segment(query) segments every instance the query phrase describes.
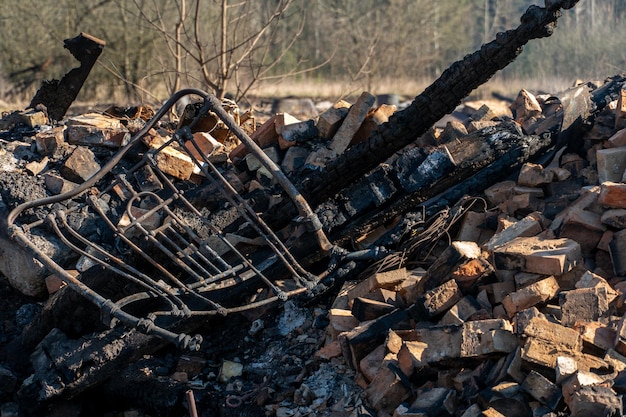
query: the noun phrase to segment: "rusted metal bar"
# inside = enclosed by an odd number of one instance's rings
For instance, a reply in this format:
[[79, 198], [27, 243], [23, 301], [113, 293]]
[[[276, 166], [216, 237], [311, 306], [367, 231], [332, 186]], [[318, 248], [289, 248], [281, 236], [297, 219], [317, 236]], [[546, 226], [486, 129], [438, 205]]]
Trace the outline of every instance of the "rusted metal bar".
[[186, 390], [186, 395], [189, 411], [189, 416], [192, 417], [198, 417], [198, 415], [196, 407], [195, 398], [192, 390], [188, 390], [187, 392]]

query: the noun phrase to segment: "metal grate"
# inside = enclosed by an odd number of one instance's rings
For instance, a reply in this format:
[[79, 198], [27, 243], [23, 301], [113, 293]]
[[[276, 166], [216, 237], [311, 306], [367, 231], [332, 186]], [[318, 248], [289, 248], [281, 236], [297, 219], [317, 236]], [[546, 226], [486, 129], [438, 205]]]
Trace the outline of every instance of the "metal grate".
[[[30, 250], [50, 271], [59, 275], [70, 287], [89, 299], [101, 309], [104, 322], [112, 326], [120, 321], [149, 334], [155, 334], [186, 349], [198, 349], [202, 339], [199, 335], [192, 336], [171, 331], [171, 324], [182, 318], [239, 312], [282, 300], [310, 290], [318, 281], [318, 277], [304, 269], [290, 252], [278, 233], [272, 230], [211, 161], [202, 153], [190, 130], [200, 117], [210, 112], [216, 115], [241, 142], [255, 155], [297, 207], [300, 217], [314, 236], [321, 251], [330, 252], [332, 247], [321, 229], [321, 224], [304, 199], [281, 171], [246, 134], [225, 110], [218, 99], [201, 91], [189, 89], [174, 94], [144, 127], [92, 178], [68, 193], [22, 204], [9, 213], [8, 222], [11, 237]], [[157, 162], [171, 146], [186, 154], [223, 202], [236, 210], [253, 234], [251, 239], [262, 244], [251, 251], [237, 246], [200, 210], [194, 206], [178, 182], [160, 169]], [[52, 230], [65, 245], [84, 260], [104, 269], [117, 280], [125, 280], [127, 294], [117, 297], [105, 297], [49, 257], [33, 242], [32, 233], [37, 228]], [[199, 95], [204, 101], [201, 111], [190, 126], [178, 129], [166, 143], [145, 153], [139, 162], [128, 168], [122, 162], [134, 145], [145, 136], [179, 99], [188, 95]], [[88, 239], [69, 218], [77, 214], [110, 231], [111, 241]], [[45, 210], [45, 221], [27, 223], [29, 209]], [[160, 185], [152, 189], [144, 185], [140, 173], [154, 173], [153, 182]], [[245, 287], [248, 294], [265, 294], [257, 300], [241, 296], [236, 289]], [[199, 152], [189, 151], [189, 143]]]

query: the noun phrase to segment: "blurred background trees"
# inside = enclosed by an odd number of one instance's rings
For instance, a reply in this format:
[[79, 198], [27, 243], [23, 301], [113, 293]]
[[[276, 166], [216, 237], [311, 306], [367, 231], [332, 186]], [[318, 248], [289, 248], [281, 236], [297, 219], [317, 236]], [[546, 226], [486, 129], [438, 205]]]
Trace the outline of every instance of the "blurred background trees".
[[[285, 85], [308, 85], [307, 95], [347, 95], [365, 90], [378, 94], [389, 93], [416, 95], [449, 65], [494, 38], [497, 32], [516, 27], [523, 12], [532, 4], [543, 4], [539, 0], [288, 0], [57, 0], [3, 0], [0, 17], [0, 100], [29, 100], [44, 79], [59, 78], [78, 63], [63, 47], [63, 40], [85, 32], [105, 40], [107, 45], [78, 99], [122, 102], [159, 101], [181, 87], [196, 87], [221, 95], [229, 94], [237, 99], [270, 91], [274, 94], [288, 94]], [[625, 26], [621, 24], [626, 16], [626, 0], [581, 0], [577, 6], [565, 12], [554, 35], [527, 45], [522, 56], [492, 80], [502, 94], [514, 94], [518, 85], [554, 92], [578, 79], [587, 80], [600, 79], [626, 70]], [[330, 84], [342, 86], [339, 92], [327, 90]]]

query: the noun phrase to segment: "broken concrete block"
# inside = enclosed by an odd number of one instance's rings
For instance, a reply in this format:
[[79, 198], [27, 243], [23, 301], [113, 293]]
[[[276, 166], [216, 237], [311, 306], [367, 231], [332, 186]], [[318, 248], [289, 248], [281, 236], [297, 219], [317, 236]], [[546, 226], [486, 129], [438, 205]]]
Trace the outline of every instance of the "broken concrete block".
[[313, 170], [318, 170], [326, 166], [329, 161], [333, 160], [337, 157], [337, 153], [333, 150], [325, 147], [321, 147], [311, 152], [310, 152], [305, 162], [305, 166]]
[[78, 146], [66, 160], [61, 167], [60, 171], [63, 176], [69, 180], [77, 183], [81, 183], [87, 180], [97, 173], [101, 168], [101, 167], [92, 151], [86, 147]]
[[569, 271], [582, 261], [581, 247], [578, 243], [570, 239], [548, 239], [540, 237], [519, 237], [497, 248], [493, 252], [494, 265], [497, 269], [516, 270], [547, 275], [562, 275]]
[[421, 367], [425, 365], [439, 362], [448, 359], [461, 357], [462, 326], [433, 326], [429, 328], [416, 329], [410, 340], [406, 340], [405, 344], [412, 359], [414, 366]]
[[334, 151], [337, 155], [343, 153], [348, 146], [352, 139], [364, 120], [376, 99], [374, 96], [367, 92], [363, 92], [349, 111], [330, 144], [330, 149]]
[[563, 395], [566, 402], [570, 400], [573, 394], [581, 388], [585, 386], [601, 385], [605, 382], [601, 377], [591, 372], [578, 370], [572, 375], [563, 382], [562, 387]]
[[615, 351], [621, 354], [626, 356], [626, 317], [623, 316], [619, 322], [616, 329], [616, 333], [614, 347]]
[[473, 211], [467, 211], [462, 220], [459, 231], [456, 237], [456, 240], [461, 241], [472, 241], [482, 245], [493, 235], [493, 231], [488, 229], [486, 226], [487, 218], [487, 214]]
[[608, 349], [605, 354], [603, 358], [606, 362], [610, 364], [617, 372], [621, 372], [626, 370], [626, 356], [624, 356], [612, 349]]
[[[529, 321], [521, 320], [516, 320], [516, 332], [537, 340], [541, 340], [561, 346], [561, 350], [567, 351], [578, 352], [582, 349], [582, 340], [580, 334], [576, 331], [560, 324], [551, 322], [546, 319], [539, 317], [532, 317]], [[551, 358], [551, 362], [557, 358]]]
[[440, 324], [445, 325], [454, 325], [461, 324], [471, 317], [473, 315], [483, 308], [476, 299], [470, 295], [467, 295], [448, 310], [442, 319]]
[[598, 177], [600, 183], [609, 182], [620, 182], [626, 169], [626, 146], [617, 148], [601, 149], [596, 152]]
[[549, 277], [544, 279], [509, 294], [502, 300], [502, 304], [506, 310], [507, 314], [511, 317], [517, 312], [533, 306], [551, 299], [556, 296], [560, 288], [558, 283], [554, 276]]
[[359, 325], [359, 320], [354, 316], [350, 310], [336, 309], [330, 309], [328, 314], [329, 322], [329, 329], [334, 339], [336, 339], [336, 337], [339, 333], [351, 330]]
[[565, 181], [571, 178], [571, 172], [561, 167], [550, 167], [549, 169], [553, 172], [555, 181], [559, 182], [561, 181]]
[[[45, 278], [49, 273], [43, 265], [37, 260], [33, 258], [32, 254], [7, 237], [5, 231], [0, 234], [0, 271], [7, 279], [13, 288], [28, 296], [37, 297], [47, 296], [47, 291], [45, 283]], [[63, 259], [64, 253], [62, 249], [67, 247], [66, 246], [50, 238], [46, 238], [36, 235], [31, 235], [30, 237], [46, 255], [54, 259]]]
[[567, 220], [569, 217], [578, 215], [577, 211], [586, 210], [594, 212], [597, 206], [601, 188], [600, 186], [592, 186], [594, 187], [583, 188], [580, 193], [580, 196], [574, 202], [569, 204], [559, 213], [555, 217], [549, 227], [553, 231], [557, 232]]
[[[365, 298], [357, 297], [353, 301], [351, 312], [354, 317], [360, 322], [372, 320], [389, 313], [395, 309], [395, 306], [385, 302]], [[355, 328], [358, 323], [354, 326]]]
[[123, 127], [123, 125], [120, 120], [120, 119], [102, 114], [93, 112], [86, 113], [76, 116], [68, 117], [66, 120], [66, 126], [89, 126], [97, 128], [106, 129], [118, 129]]

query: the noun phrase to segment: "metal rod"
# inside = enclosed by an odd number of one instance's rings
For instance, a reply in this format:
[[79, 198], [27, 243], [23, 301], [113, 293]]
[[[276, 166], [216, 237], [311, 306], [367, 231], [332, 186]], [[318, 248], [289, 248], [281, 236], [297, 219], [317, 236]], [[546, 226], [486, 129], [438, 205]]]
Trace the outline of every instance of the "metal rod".
[[195, 398], [192, 390], [191, 389], [186, 391], [186, 396], [189, 409], [189, 416], [192, 417], [198, 417], [198, 415], [196, 407]]

